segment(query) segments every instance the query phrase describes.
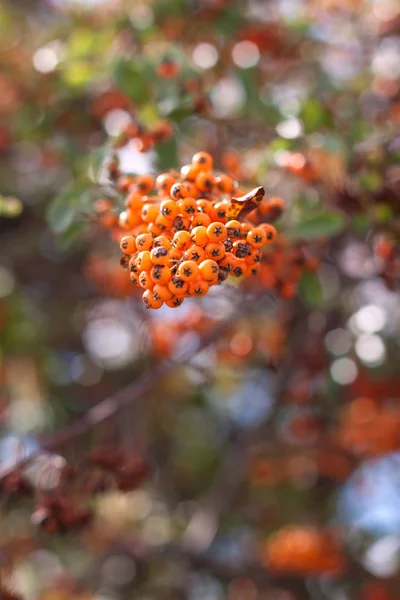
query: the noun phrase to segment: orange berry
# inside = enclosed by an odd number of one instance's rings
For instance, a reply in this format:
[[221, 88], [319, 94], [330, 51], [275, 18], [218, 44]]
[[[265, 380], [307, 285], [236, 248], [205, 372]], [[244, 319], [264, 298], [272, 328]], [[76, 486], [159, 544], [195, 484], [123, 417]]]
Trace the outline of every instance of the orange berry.
[[160, 226], [160, 225], [154, 222], [148, 224], [147, 231], [151, 234], [153, 238], [160, 236], [166, 229], [165, 228], [165, 224], [164, 226]]
[[216, 219], [214, 220], [221, 222], [226, 222], [226, 215], [227, 209], [229, 205], [227, 203], [223, 202], [218, 202], [214, 207], [216, 215]]
[[256, 275], [259, 273], [260, 269], [260, 264], [258, 263], [259, 264], [254, 264], [250, 265], [249, 272], [250, 275]]
[[206, 246], [209, 242], [209, 238], [207, 232], [207, 230], [205, 226], [197, 226], [192, 229], [190, 236], [196, 245], [201, 246]]
[[169, 263], [169, 253], [168, 249], [165, 248], [161, 246], [162, 247], [157, 247], [152, 249], [150, 253], [151, 259], [153, 263], [153, 264], [162, 265], [168, 265]]
[[208, 282], [214, 280], [218, 275], [219, 271], [219, 267], [216, 261], [209, 259], [207, 259], [200, 263], [199, 268], [200, 274], [203, 279]]
[[251, 246], [256, 248], [260, 248], [267, 243], [267, 235], [265, 230], [261, 227], [256, 227], [247, 233], [246, 240]]
[[279, 197], [271, 197], [266, 207], [266, 213], [268, 216], [269, 220], [274, 221], [279, 218], [284, 211], [286, 207], [284, 201]]
[[150, 272], [150, 276], [153, 282], [161, 284], [167, 284], [171, 278], [171, 272], [168, 266], [156, 264], [151, 268]]
[[174, 234], [172, 246], [174, 247], [178, 250], [186, 250], [191, 244], [191, 234], [187, 231], [178, 231]]
[[152, 291], [153, 291], [154, 296], [156, 299], [160, 299], [165, 302], [172, 299], [173, 298], [173, 294], [169, 289], [167, 285], [156, 284], [155, 283]]
[[126, 207], [132, 210], [133, 211], [140, 211], [143, 203], [142, 196], [135, 191], [129, 194], [126, 198], [124, 203]]
[[136, 239], [136, 246], [139, 251], [148, 250], [152, 249], [153, 243], [153, 238], [151, 234], [149, 233], [143, 233], [145, 234], [140, 234]]
[[249, 243], [243, 240], [237, 240], [233, 243], [232, 252], [237, 258], [241, 259], [251, 255], [251, 247]]
[[273, 225], [269, 224], [262, 224], [262, 229], [265, 231], [266, 235], [266, 240], [265, 244], [271, 244], [276, 240], [277, 234], [276, 228]]
[[201, 247], [196, 245], [191, 247], [185, 252], [185, 258], [188, 260], [194, 261], [198, 264], [204, 260], [205, 260], [206, 256], [205, 250]]
[[159, 214], [159, 210], [158, 206], [154, 204], [147, 203], [143, 205], [141, 213], [142, 218], [144, 222], [149, 223], [154, 222]]
[[226, 193], [228, 194], [232, 192], [234, 188], [234, 182], [232, 178], [225, 174], [220, 174], [216, 179], [216, 184], [218, 188], [222, 193]]
[[219, 267], [227, 271], [227, 272], [231, 272], [237, 264], [237, 257], [233, 254], [230, 252], [226, 252], [225, 256], [219, 262]]
[[128, 269], [130, 261], [130, 257], [127, 255], [125, 254], [124, 253], [120, 259], [120, 266], [124, 268], [126, 270]]
[[241, 233], [244, 237], [253, 229], [253, 225], [252, 224], [247, 222], [243, 222], [242, 224], [241, 222]]
[[139, 215], [137, 215], [129, 209], [120, 213], [118, 221], [119, 227], [122, 229], [128, 230], [131, 229], [140, 223], [141, 219]]
[[126, 254], [133, 254], [136, 250], [136, 242], [134, 237], [132, 236], [126, 236], [121, 239], [120, 244], [120, 250]]
[[154, 177], [150, 175], [141, 175], [136, 177], [136, 185], [139, 192], [140, 193], [144, 195], [148, 195], [153, 188], [155, 181], [154, 182]]
[[181, 174], [184, 179], [194, 182], [199, 172], [199, 170], [198, 166], [191, 164], [190, 164], [183, 166], [181, 169]]
[[210, 192], [215, 182], [215, 178], [212, 172], [210, 171], [201, 171], [197, 177], [196, 178], [196, 182], [195, 182], [198, 189], [203, 192]]
[[181, 278], [180, 276], [174, 274], [168, 284], [168, 289], [174, 294], [178, 295], [183, 294], [187, 291], [188, 287], [188, 283]]
[[224, 256], [226, 252], [225, 245], [221, 242], [213, 242], [215, 243], [210, 243], [206, 245], [205, 250], [208, 257], [216, 261], [217, 261], [221, 260]]
[[232, 270], [232, 274], [236, 277], [240, 277], [246, 274], [247, 274], [248, 268], [244, 260], [242, 259], [237, 258], [236, 263], [233, 269]]
[[154, 285], [154, 283], [152, 280], [148, 271], [142, 271], [139, 275], [138, 280], [140, 287], [144, 288], [145, 289], [152, 289]]
[[128, 268], [131, 273], [136, 273], [134, 274], [139, 275], [140, 271], [139, 267], [136, 264], [136, 256], [135, 256], [131, 258], [129, 262]]
[[139, 284], [138, 278], [138, 274], [134, 272], [130, 272], [130, 280], [133, 284], [138, 286]]
[[161, 215], [170, 220], [173, 221], [178, 214], [179, 214], [179, 210], [177, 204], [177, 203], [172, 200], [168, 199], [169, 200], [164, 200], [160, 205], [160, 211]]
[[159, 214], [155, 221], [155, 225], [162, 231], [167, 231], [171, 229], [172, 227], [172, 221], [160, 214]]
[[153, 293], [151, 290], [147, 290], [143, 293], [142, 298], [142, 300], [146, 308], [158, 309], [162, 306], [163, 302], [161, 299], [156, 300]]
[[211, 223], [211, 219], [209, 215], [201, 212], [194, 215], [191, 220], [191, 224], [192, 228], [199, 227], [197, 226], [202, 226], [206, 227]]
[[186, 216], [191, 216], [197, 212], [197, 205], [195, 199], [190, 197], [187, 197], [177, 202], [178, 209], [180, 214]]
[[160, 235], [154, 239], [153, 246], [155, 248], [159, 247], [163, 247], [169, 250], [171, 246], [171, 242], [169, 238], [164, 235]]
[[197, 196], [198, 194], [198, 190], [195, 184], [189, 181], [183, 181], [181, 185], [181, 193], [183, 198], [193, 197], [193, 198]]
[[202, 151], [195, 154], [192, 159], [192, 164], [197, 167], [202, 171], [208, 171], [212, 169], [213, 167], [213, 159], [212, 157], [209, 153]]
[[261, 261], [262, 257], [262, 253], [260, 249], [256, 248], [252, 248], [251, 251], [248, 261], [251, 264], [259, 264]]
[[241, 237], [241, 224], [239, 221], [235, 220], [231, 220], [226, 223], [226, 227], [228, 235], [229, 238], [233, 239], [237, 239]]
[[150, 271], [153, 265], [151, 258], [150, 252], [148, 250], [144, 251], [140, 251], [135, 260], [135, 263], [138, 268], [143, 271]]
[[208, 292], [209, 286], [207, 282], [203, 279], [200, 278], [195, 281], [190, 282], [188, 292], [189, 292], [191, 296], [199, 296], [197, 297], [203, 296]]
[[177, 201], [183, 198], [183, 184], [181, 183], [174, 183], [170, 189], [170, 196], [173, 200]]
[[183, 281], [188, 281], [188, 282], [196, 280], [199, 274], [199, 267], [194, 261], [188, 260], [180, 264], [178, 268], [178, 274]]
[[166, 301], [166, 305], [171, 308], [176, 308], [180, 306], [184, 302], [184, 298], [181, 296], [175, 296], [170, 300]]
[[210, 240], [210, 242], [221, 242], [225, 240], [227, 236], [227, 231], [225, 225], [219, 222], [214, 222], [209, 225], [207, 229], [207, 233]]
[[190, 227], [190, 219], [191, 218], [180, 215], [178, 215], [174, 220], [173, 225], [175, 229], [189, 231]]
[[170, 174], [169, 173], [165, 173], [159, 175], [156, 180], [156, 187], [160, 193], [164, 195], [168, 195], [170, 192], [171, 188], [176, 182], [176, 178]]

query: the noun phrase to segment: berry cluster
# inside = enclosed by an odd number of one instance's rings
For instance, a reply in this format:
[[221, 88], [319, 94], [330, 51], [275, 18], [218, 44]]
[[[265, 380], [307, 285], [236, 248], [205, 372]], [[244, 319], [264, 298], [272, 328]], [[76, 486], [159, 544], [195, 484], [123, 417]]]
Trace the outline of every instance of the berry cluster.
[[[114, 149], [118, 149], [123, 147], [131, 141], [134, 141], [136, 147], [139, 152], [147, 152], [156, 144], [167, 141], [173, 134], [173, 127], [168, 121], [160, 120], [150, 129], [137, 121], [131, 121], [124, 129], [118, 137], [114, 140], [113, 145]], [[114, 164], [114, 170], [116, 170], [115, 163]]]
[[[209, 288], [226, 280], [228, 276], [255, 275], [259, 271], [263, 247], [274, 242], [277, 234], [273, 225], [265, 223], [255, 226], [246, 216], [260, 205], [264, 196], [264, 188], [258, 188], [238, 198], [232, 198], [232, 192], [241, 192], [232, 178], [223, 173], [216, 175], [213, 171], [213, 159], [207, 152], [199, 152], [193, 156], [192, 163], [183, 167], [180, 174], [166, 173], [159, 175], [155, 182], [152, 176], [138, 176], [129, 188], [125, 203], [125, 209], [119, 216], [119, 227], [128, 233], [120, 240], [120, 247], [123, 253], [121, 265], [130, 271], [130, 281], [144, 289], [143, 302], [147, 308], [158, 308], [165, 304], [170, 307], [179, 307], [186, 298], [206, 295]], [[150, 195], [155, 183], [156, 195]]]

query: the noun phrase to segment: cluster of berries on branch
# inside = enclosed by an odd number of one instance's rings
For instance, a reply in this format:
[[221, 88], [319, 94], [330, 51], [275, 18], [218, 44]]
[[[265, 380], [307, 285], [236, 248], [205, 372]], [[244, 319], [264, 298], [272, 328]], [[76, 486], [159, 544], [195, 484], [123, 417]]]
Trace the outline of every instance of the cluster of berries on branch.
[[[213, 172], [213, 158], [207, 152], [199, 152], [193, 156], [191, 164], [182, 167], [180, 174], [172, 172], [159, 175], [155, 181], [151, 175], [139, 176], [122, 183], [126, 190], [125, 209], [119, 216], [119, 227], [126, 233], [119, 242], [122, 253], [121, 265], [129, 271], [131, 282], [143, 288], [143, 302], [147, 308], [160, 308], [164, 303], [170, 307], [179, 307], [186, 298], [204, 296], [211, 287], [225, 281], [229, 275], [236, 277], [255, 275], [259, 272], [263, 248], [275, 241], [277, 234], [275, 227], [269, 222], [254, 223], [249, 215], [262, 204], [265, 193], [263, 188], [257, 188], [246, 194], [229, 175]], [[275, 207], [271, 214], [276, 215]]]

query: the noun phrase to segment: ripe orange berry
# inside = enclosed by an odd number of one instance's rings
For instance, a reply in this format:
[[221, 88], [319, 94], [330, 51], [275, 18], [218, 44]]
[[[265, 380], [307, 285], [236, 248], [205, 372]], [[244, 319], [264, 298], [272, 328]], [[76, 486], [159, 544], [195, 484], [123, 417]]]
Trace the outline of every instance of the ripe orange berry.
[[[154, 223], [161, 231], [166, 231], [170, 230], [172, 226], [172, 221], [160, 214], [159, 214]], [[148, 230], [152, 233], [154, 233], [157, 229], [153, 227], [150, 231], [150, 229]]]
[[120, 259], [120, 266], [124, 268], [126, 270], [128, 269], [130, 261], [130, 257], [127, 255], [125, 254], [124, 253]]
[[215, 178], [212, 172], [210, 171], [201, 171], [197, 177], [196, 178], [196, 182], [195, 182], [198, 189], [203, 192], [210, 192], [215, 182]]
[[256, 275], [259, 273], [260, 269], [260, 264], [258, 263], [259, 264], [254, 264], [250, 265], [249, 272], [250, 275]]
[[161, 284], [167, 284], [171, 278], [171, 272], [168, 266], [156, 264], [151, 268], [150, 272], [150, 276], [153, 282]]
[[195, 184], [189, 181], [183, 181], [181, 185], [181, 193], [183, 198], [194, 197], [192, 198], [197, 197], [198, 193], [198, 190]]
[[193, 216], [191, 220], [191, 224], [192, 228], [199, 227], [197, 226], [202, 226], [206, 227], [211, 223], [211, 219], [209, 215], [201, 212], [194, 215]]
[[229, 239], [230, 237], [233, 241], [233, 239], [237, 239], [241, 237], [241, 224], [239, 221], [235, 220], [231, 220], [226, 223], [226, 227]]
[[152, 289], [155, 298], [160, 299], [164, 302], [165, 302], [172, 299], [173, 298], [173, 294], [169, 289], [167, 285], [155, 284], [154, 283], [153, 291]]
[[248, 269], [246, 264], [244, 260], [242, 259], [237, 258], [236, 263], [233, 269], [232, 270], [232, 274], [236, 277], [240, 277], [246, 274]]
[[173, 221], [178, 214], [179, 214], [179, 210], [177, 204], [177, 203], [172, 200], [168, 199], [169, 200], [164, 200], [160, 205], [160, 214], [171, 221]]
[[139, 268], [136, 264], [136, 256], [135, 256], [131, 258], [129, 262], [128, 268], [131, 273], [134, 273], [138, 275], [140, 273], [140, 269]]
[[181, 296], [175, 296], [170, 300], [166, 301], [166, 305], [171, 308], [176, 308], [180, 306], [181, 306], [184, 301], [184, 298]]
[[240, 259], [245, 258], [249, 256], [251, 256], [251, 247], [249, 243], [243, 240], [237, 240], [233, 243], [232, 252], [236, 257]]
[[194, 261], [188, 260], [180, 264], [178, 268], [178, 274], [182, 280], [188, 282], [193, 281], [197, 279], [199, 274], [199, 267]]
[[206, 245], [205, 250], [208, 257], [216, 261], [218, 261], [222, 259], [225, 255], [226, 251], [224, 244], [221, 242], [213, 242], [215, 243], [210, 243]]
[[229, 194], [233, 191], [234, 187], [234, 182], [232, 178], [225, 174], [220, 174], [216, 179], [216, 184], [219, 190], [223, 193], [225, 193]]
[[209, 238], [208, 236], [206, 227], [202, 226], [197, 226], [192, 229], [190, 236], [193, 241], [197, 246], [202, 246], [200, 247], [206, 246], [209, 242]]
[[125, 253], [126, 254], [133, 254], [136, 250], [136, 242], [134, 237], [132, 236], [126, 236], [121, 239], [120, 246], [121, 251]]
[[267, 205], [266, 206], [268, 218], [273, 221], [279, 218], [285, 209], [285, 204], [283, 200], [279, 197], [271, 197]]
[[169, 238], [164, 235], [160, 235], [154, 239], [153, 246], [155, 248], [159, 247], [163, 247], [169, 250], [171, 246], [171, 242]]
[[241, 222], [241, 230], [242, 236], [246, 237], [249, 232], [253, 229], [253, 225], [252, 224], [247, 222], [243, 222], [242, 224]]
[[147, 231], [151, 234], [153, 238], [157, 237], [162, 234], [165, 230], [165, 225], [161, 226], [154, 222], [148, 224]]
[[139, 251], [145, 250], [149, 250], [152, 248], [153, 244], [153, 238], [151, 234], [149, 233], [143, 233], [145, 234], [140, 234], [136, 239], [136, 246]]
[[138, 274], [139, 273], [131, 272], [130, 273], [130, 280], [133, 284], [138, 286], [139, 285]]
[[276, 240], [277, 234], [276, 228], [273, 225], [269, 224], [262, 224], [260, 227], [265, 231], [266, 235], [266, 240], [265, 244], [271, 244]]
[[195, 281], [190, 282], [188, 292], [189, 292], [191, 296], [196, 296], [200, 297], [205, 295], [208, 291], [209, 290], [209, 286], [207, 282], [203, 279], [200, 278]]
[[207, 229], [207, 233], [210, 240], [210, 242], [221, 242], [225, 240], [227, 236], [227, 231], [225, 225], [219, 222], [214, 222], [209, 225]]
[[209, 153], [202, 151], [195, 154], [192, 159], [192, 164], [199, 168], [199, 170], [204, 171], [208, 171], [212, 169], [213, 167], [213, 159], [212, 157]]
[[177, 201], [183, 198], [183, 184], [181, 183], [174, 183], [170, 189], [170, 196], [173, 200]]
[[169, 263], [169, 250], [161, 246], [159, 247], [153, 248], [150, 253], [151, 259], [153, 263], [153, 264], [160, 265], [168, 265]]
[[186, 216], [190, 216], [194, 215], [197, 211], [197, 205], [195, 199], [190, 197], [187, 197], [177, 202], [178, 209], [180, 214]]
[[187, 231], [177, 231], [174, 235], [173, 240], [172, 247], [175, 247], [175, 249], [180, 250], [186, 250], [191, 244], [191, 234]]
[[173, 294], [178, 295], [183, 294], [187, 291], [188, 287], [188, 283], [181, 278], [180, 276], [174, 274], [168, 284], [168, 288]]
[[185, 256], [186, 260], [190, 260], [195, 262], [198, 264], [204, 260], [205, 260], [206, 256], [205, 250], [202, 247], [195, 245], [191, 247], [185, 252]]
[[180, 215], [178, 215], [174, 220], [173, 225], [175, 229], [189, 231], [190, 227], [190, 219], [191, 218]]
[[267, 243], [267, 235], [265, 230], [261, 227], [256, 227], [248, 232], [246, 237], [246, 241], [253, 247], [257, 248], [261, 248], [263, 246]]
[[119, 216], [118, 223], [119, 227], [126, 230], [133, 229], [141, 220], [140, 216], [136, 215], [134, 212], [129, 209], [121, 212]]
[[176, 178], [170, 174], [169, 173], [166, 173], [159, 175], [156, 180], [156, 187], [161, 194], [165, 195], [169, 195], [171, 188], [176, 182]]
[[226, 252], [225, 256], [219, 262], [219, 267], [227, 271], [228, 273], [232, 271], [237, 264], [237, 260], [236, 256], [232, 253], [230, 252]]
[[146, 308], [158, 309], [162, 306], [163, 302], [161, 299], [156, 300], [153, 293], [151, 290], [147, 290], [143, 293], [142, 298], [142, 300]]
[[184, 179], [194, 182], [199, 172], [199, 170], [198, 166], [191, 164], [190, 164], [183, 166], [181, 169], [181, 174]]
[[145, 289], [152, 289], [154, 285], [154, 283], [152, 280], [148, 271], [142, 271], [139, 275], [138, 280], [140, 287], [144, 288]]
[[135, 191], [133, 191], [126, 197], [125, 202], [124, 201], [125, 206], [133, 211], [138, 211], [141, 209], [143, 202], [141, 195], [139, 194]]
[[143, 195], [148, 195], [153, 188], [154, 184], [154, 177], [150, 175], [141, 175], [136, 177], [136, 186], [139, 192]]
[[136, 266], [142, 271], [150, 271], [153, 265], [151, 258], [150, 252], [147, 250], [145, 251], [139, 252], [139, 253], [136, 258], [135, 261]]
[[261, 261], [262, 257], [262, 253], [260, 249], [256, 248], [252, 248], [251, 251], [250, 255], [248, 259], [249, 264], [259, 264]]
[[226, 223], [226, 215], [227, 209], [229, 205], [227, 203], [223, 202], [218, 202], [220, 203], [216, 203], [214, 207], [216, 215], [216, 221], [222, 222]]
[[213, 281], [218, 275], [219, 269], [218, 265], [216, 261], [210, 259], [206, 259], [206, 260], [200, 263], [199, 268], [200, 274], [203, 279], [207, 282]]
[[147, 203], [143, 205], [141, 213], [142, 218], [144, 222], [149, 223], [154, 222], [159, 214], [159, 210], [158, 206], [154, 204]]

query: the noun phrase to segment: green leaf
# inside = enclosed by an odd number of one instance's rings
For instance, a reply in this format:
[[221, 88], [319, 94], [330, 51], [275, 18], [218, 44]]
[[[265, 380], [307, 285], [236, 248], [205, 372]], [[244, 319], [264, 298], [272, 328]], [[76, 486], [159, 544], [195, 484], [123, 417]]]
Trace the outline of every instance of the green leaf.
[[117, 59], [112, 68], [112, 72], [115, 80], [119, 88], [123, 92], [133, 100], [139, 104], [143, 104], [150, 97], [149, 82], [147, 79], [148, 73], [145, 63], [138, 60], [134, 62], [133, 60], [129, 61], [121, 58]]
[[332, 236], [342, 231], [345, 225], [345, 220], [342, 214], [331, 211], [325, 211], [318, 214], [315, 214], [292, 226], [288, 233], [291, 238], [298, 238], [311, 239], [326, 236]]
[[174, 168], [178, 168], [178, 155], [176, 138], [174, 135], [172, 138], [165, 142], [157, 144], [155, 148], [157, 155], [157, 167], [159, 171], [163, 171]]
[[110, 147], [107, 144], [91, 152], [89, 162], [89, 173], [91, 177], [94, 181], [98, 181], [102, 166], [106, 158], [110, 151]]
[[319, 279], [315, 273], [304, 272], [301, 277], [299, 283], [299, 291], [300, 297], [307, 306], [314, 307], [319, 306], [323, 300], [323, 293], [322, 286]]
[[50, 205], [47, 211], [47, 219], [50, 226], [55, 233], [60, 233], [66, 230], [72, 224], [75, 214], [76, 214], [77, 204], [74, 200], [74, 195], [72, 190], [68, 190], [63, 192], [58, 196], [54, 200]]

